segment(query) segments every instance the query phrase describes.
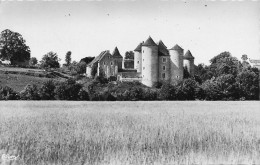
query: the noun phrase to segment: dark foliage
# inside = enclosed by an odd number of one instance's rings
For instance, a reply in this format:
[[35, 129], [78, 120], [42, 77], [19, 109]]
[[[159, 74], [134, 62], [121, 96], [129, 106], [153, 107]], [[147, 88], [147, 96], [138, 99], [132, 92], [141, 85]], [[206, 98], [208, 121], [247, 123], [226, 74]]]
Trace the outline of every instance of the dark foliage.
[[44, 100], [55, 100], [55, 92], [54, 92], [56, 87], [54, 82], [51, 80], [48, 81], [43, 83], [42, 87], [39, 90], [39, 94], [41, 99]]
[[13, 65], [17, 62], [23, 62], [30, 59], [30, 50], [29, 46], [27, 46], [25, 42], [27, 42], [23, 39], [22, 35], [16, 32], [14, 32], [8, 29], [5, 30], [0, 33], [0, 59], [5, 60], [10, 60], [11, 64], [12, 65]]
[[20, 98], [17, 92], [16, 92], [11, 88], [7, 86], [3, 87], [0, 86], [0, 100], [19, 100]]
[[[77, 83], [76, 82], [76, 81], [72, 79], [68, 79], [67, 81], [60, 83], [59, 83], [55, 89], [56, 98], [60, 100], [80, 100], [79, 94], [82, 87], [82, 85]], [[84, 94], [83, 96], [81, 96], [83, 99]]]
[[47, 52], [49, 53], [45, 54], [40, 62], [41, 63], [41, 67], [46, 68], [58, 68], [60, 67], [58, 55], [56, 53], [52, 52]]
[[29, 84], [20, 92], [20, 96], [21, 100], [40, 100], [39, 90], [38, 89], [36, 85], [34, 84]]
[[95, 57], [87, 57], [83, 58], [79, 61], [81, 62], [85, 62], [87, 64], [94, 60]]

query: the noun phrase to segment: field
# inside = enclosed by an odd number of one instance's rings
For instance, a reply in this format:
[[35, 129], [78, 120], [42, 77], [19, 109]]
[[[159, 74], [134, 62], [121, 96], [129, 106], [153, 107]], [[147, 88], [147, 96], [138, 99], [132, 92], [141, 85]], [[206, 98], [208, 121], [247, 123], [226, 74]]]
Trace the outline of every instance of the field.
[[0, 102], [0, 156], [4, 153], [17, 156], [19, 155], [18, 159], [11, 164], [24, 164], [28, 165], [45, 164], [69, 164], [67, 165], [87, 164], [182, 164], [260, 164], [260, 102], [140, 102], [61, 102], [63, 101], [15, 102], [7, 101], [5, 102]]

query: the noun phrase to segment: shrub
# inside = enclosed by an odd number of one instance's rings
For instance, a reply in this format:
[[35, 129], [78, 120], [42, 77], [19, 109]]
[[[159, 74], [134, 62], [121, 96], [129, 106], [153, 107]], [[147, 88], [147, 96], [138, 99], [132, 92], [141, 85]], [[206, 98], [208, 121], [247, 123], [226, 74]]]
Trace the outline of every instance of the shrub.
[[158, 96], [157, 98], [158, 93], [156, 89], [152, 89], [146, 88], [148, 89], [143, 89], [142, 98], [142, 100], [152, 101], [153, 100], [157, 100]]
[[54, 100], [55, 98], [55, 94], [54, 89], [55, 91], [55, 85], [53, 81], [54, 80], [50, 80], [46, 82], [44, 82], [44, 83], [40, 89], [39, 90], [39, 94], [41, 99], [44, 100]]
[[39, 90], [38, 89], [36, 85], [34, 84], [30, 85], [32, 84], [28, 84], [20, 93], [20, 98], [23, 100], [40, 100]]
[[158, 95], [159, 95], [159, 99], [162, 100], [175, 100], [176, 98], [175, 90], [176, 90], [174, 85], [173, 85], [169, 83], [163, 83], [163, 84], [160, 89]]
[[79, 93], [82, 87], [82, 85], [77, 83], [76, 82], [76, 81], [72, 79], [68, 79], [68, 80], [59, 84], [58, 85], [55, 90], [55, 92], [57, 99], [64, 100], [79, 100], [80, 98], [80, 97]]
[[176, 95], [177, 95], [178, 100], [195, 100], [195, 91], [198, 85], [197, 84], [195, 80], [191, 78], [187, 78], [189, 79], [184, 79], [182, 82], [177, 85]]
[[79, 98], [79, 100], [89, 100], [90, 99], [89, 96], [88, 92], [82, 88], [81, 88], [78, 94]]
[[0, 86], [0, 100], [19, 100], [20, 98], [17, 92], [16, 92], [11, 88], [7, 86], [3, 87]]

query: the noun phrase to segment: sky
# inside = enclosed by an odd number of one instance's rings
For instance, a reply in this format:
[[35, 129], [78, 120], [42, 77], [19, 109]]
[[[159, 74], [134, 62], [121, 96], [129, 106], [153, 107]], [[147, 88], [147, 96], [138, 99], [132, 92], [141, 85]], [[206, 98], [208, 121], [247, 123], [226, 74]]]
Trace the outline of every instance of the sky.
[[106, 50], [112, 51], [117, 46], [121, 54], [124, 55], [126, 51], [134, 50], [139, 43], [146, 40], [150, 35], [156, 43], [161, 39], [169, 49], [176, 44], [180, 45], [184, 49], [184, 53], [189, 49], [195, 58], [195, 64], [203, 63], [208, 65], [210, 59], [224, 51], [228, 51], [234, 56], [240, 59], [243, 54], [247, 54], [250, 59], [260, 59], [260, 1], [233, 2], [213, 1], [155, 1], [141, 0], [132, 1], [128, 0], [124, 1], [100, 1], [32, 1], [28, 2], [22, 1], [0, 1], [0, 31], [7, 29], [20, 33], [26, 41], [31, 50], [31, 57], [36, 57], [39, 61], [43, 55], [51, 51], [56, 52], [61, 60], [63, 64], [67, 50], [72, 52], [72, 60], [78, 61], [82, 58], [89, 56], [97, 56], [101, 51]]

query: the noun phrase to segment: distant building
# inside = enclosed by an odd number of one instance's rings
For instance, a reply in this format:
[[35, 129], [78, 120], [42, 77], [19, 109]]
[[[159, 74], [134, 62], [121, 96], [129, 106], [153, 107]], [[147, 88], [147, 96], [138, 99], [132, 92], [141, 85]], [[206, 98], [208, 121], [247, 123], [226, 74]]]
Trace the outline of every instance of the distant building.
[[168, 49], [161, 40], [156, 44], [150, 36], [146, 41], [139, 44], [134, 51], [134, 69], [128, 69], [124, 67], [124, 61], [117, 48], [116, 47], [112, 55], [108, 51], [104, 51], [91, 62], [87, 65], [86, 74], [89, 78], [93, 76], [93, 70], [97, 70], [96, 74], [99, 75], [100, 74], [99, 69], [103, 70], [107, 79], [111, 76], [116, 76], [118, 81], [139, 81], [148, 86], [152, 86], [158, 82], [167, 81], [171, 83], [174, 83], [183, 79], [183, 70], [185, 66], [192, 77], [194, 74], [194, 58], [189, 50], [184, 55], [184, 50], [180, 46], [176, 45], [170, 49]]

